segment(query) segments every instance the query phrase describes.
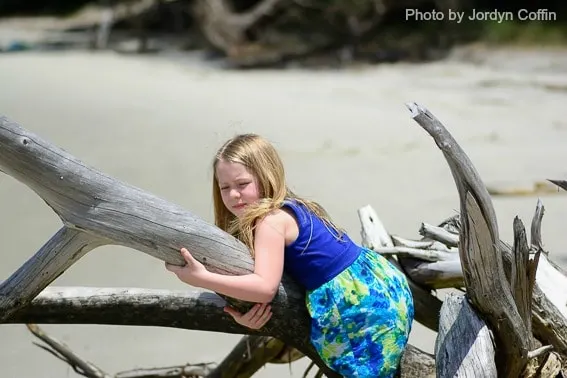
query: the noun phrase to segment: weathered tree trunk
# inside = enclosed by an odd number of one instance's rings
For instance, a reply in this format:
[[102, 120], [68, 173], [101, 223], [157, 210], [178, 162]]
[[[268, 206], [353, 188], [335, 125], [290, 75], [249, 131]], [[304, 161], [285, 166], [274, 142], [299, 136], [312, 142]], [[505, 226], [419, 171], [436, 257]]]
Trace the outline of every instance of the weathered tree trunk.
[[[484, 359], [468, 359], [479, 366], [473, 366], [473, 370], [480, 371], [488, 367], [488, 371], [480, 375], [509, 377], [530, 376], [533, 365], [535, 342], [532, 332], [531, 306], [533, 289], [539, 256], [541, 252], [540, 229], [541, 215], [535, 217], [533, 231], [534, 245], [536, 249], [533, 259], [529, 260], [529, 250], [524, 228], [517, 216], [514, 220], [514, 245], [510, 272], [506, 275], [502, 256], [498, 249], [499, 238], [496, 216], [487, 190], [471, 162], [464, 152], [446, 129], [431, 113], [415, 104], [408, 105], [414, 119], [429, 133], [443, 153], [451, 170], [459, 193], [461, 230], [459, 241], [459, 251], [466, 288], [466, 297], [486, 321], [493, 333], [496, 346], [496, 353], [494, 357], [489, 348], [483, 347]], [[466, 362], [461, 358], [468, 355], [470, 346], [468, 340], [463, 344], [461, 339], [443, 339], [447, 334], [439, 333], [439, 344], [454, 342], [448, 347], [452, 351], [451, 358], [443, 367], [449, 366], [449, 370], [437, 371], [442, 376], [462, 375], [459, 369], [467, 369]], [[458, 317], [467, 307], [453, 306], [453, 311], [458, 311], [450, 322], [452, 329], [470, 329], [471, 321], [462, 320], [466, 325], [451, 324], [461, 321]], [[497, 373], [485, 362], [496, 359]], [[439, 347], [438, 351], [446, 352], [447, 349]], [[446, 302], [443, 306], [449, 306], [452, 302]], [[438, 369], [440, 368], [438, 355]]]

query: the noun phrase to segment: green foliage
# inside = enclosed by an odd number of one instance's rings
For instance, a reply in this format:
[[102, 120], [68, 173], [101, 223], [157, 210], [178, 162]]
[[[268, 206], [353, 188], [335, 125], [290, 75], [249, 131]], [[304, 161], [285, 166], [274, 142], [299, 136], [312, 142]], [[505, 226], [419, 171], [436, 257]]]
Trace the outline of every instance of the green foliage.
[[482, 31], [480, 37], [482, 41], [493, 44], [541, 45], [556, 45], [567, 44], [567, 23], [557, 22], [519, 22], [511, 21], [499, 23], [496, 22], [484, 21], [481, 27]]

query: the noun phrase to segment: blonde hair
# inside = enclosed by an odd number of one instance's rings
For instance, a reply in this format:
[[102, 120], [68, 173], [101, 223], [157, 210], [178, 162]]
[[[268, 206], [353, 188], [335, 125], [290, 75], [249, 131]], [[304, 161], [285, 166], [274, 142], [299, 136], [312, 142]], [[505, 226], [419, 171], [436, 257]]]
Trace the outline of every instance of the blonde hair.
[[[305, 206], [337, 232], [339, 238], [344, 231], [335, 226], [325, 209], [316, 202], [301, 198], [291, 191], [286, 184], [284, 167], [281, 159], [273, 145], [261, 136], [249, 133], [235, 136], [224, 143], [217, 152], [213, 161], [213, 180], [212, 184], [215, 225], [239, 239], [250, 249], [252, 256], [254, 256], [254, 230], [257, 220], [261, 219], [272, 211], [281, 207], [285, 199], [293, 199]], [[219, 161], [243, 164], [257, 181], [260, 199], [257, 203], [248, 205], [242, 216], [238, 218], [231, 213], [223, 203], [216, 170]]]

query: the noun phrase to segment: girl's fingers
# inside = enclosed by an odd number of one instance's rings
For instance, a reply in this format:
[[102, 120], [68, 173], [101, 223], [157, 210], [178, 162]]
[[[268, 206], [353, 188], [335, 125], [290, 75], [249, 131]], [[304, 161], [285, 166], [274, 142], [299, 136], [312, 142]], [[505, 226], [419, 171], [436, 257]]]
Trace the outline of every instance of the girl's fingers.
[[190, 253], [186, 248], [181, 248], [181, 253], [184, 258], [186, 262], [186, 263], [190, 264], [192, 263], [194, 259], [192, 255]]
[[249, 320], [253, 320], [256, 316], [258, 314], [259, 306], [260, 305], [256, 304], [244, 315], [244, 319], [245, 318]]
[[224, 307], [224, 311], [231, 315], [238, 323], [246, 327], [254, 329], [258, 329], [263, 327], [270, 319], [272, 317], [271, 306], [265, 303], [266, 304], [256, 304], [247, 312], [243, 314], [228, 306]]
[[225, 312], [229, 314], [235, 319], [241, 318], [243, 316], [241, 313], [230, 307], [226, 306], [224, 309]]
[[260, 305], [256, 305], [258, 306], [252, 319], [257, 322], [261, 320], [265, 315], [265, 314], [267, 311], [268, 305], [266, 304], [262, 304]]
[[255, 323], [258, 327], [259, 328], [266, 324], [269, 320], [271, 317], [273, 313], [271, 311], [271, 306], [265, 304], [261, 306], [261, 311], [258, 311], [258, 316], [254, 319]]

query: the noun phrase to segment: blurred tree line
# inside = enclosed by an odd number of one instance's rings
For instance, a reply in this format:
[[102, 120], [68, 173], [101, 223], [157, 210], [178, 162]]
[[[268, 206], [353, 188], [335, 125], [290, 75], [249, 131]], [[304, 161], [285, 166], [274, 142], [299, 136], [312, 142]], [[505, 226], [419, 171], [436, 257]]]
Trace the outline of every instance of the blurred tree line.
[[[146, 37], [155, 32], [175, 33], [187, 37], [186, 49], [205, 49], [226, 58], [235, 65], [243, 67], [280, 64], [292, 60], [322, 58], [339, 62], [358, 61], [380, 62], [391, 61], [419, 61], [440, 58], [453, 46], [478, 40], [496, 43], [565, 44], [567, 40], [567, 1], [561, 0], [345, 0], [89, 0], [0, 0], [0, 17], [43, 15], [69, 17], [88, 5], [110, 8], [123, 5], [150, 1], [153, 5], [122, 19], [114, 20], [113, 30], [143, 29]], [[430, 20], [408, 15], [410, 9], [427, 14], [435, 11], [446, 15], [450, 11], [459, 11], [469, 15], [473, 12], [489, 11], [512, 12], [515, 16], [520, 9], [534, 12], [545, 8], [548, 12], [539, 16], [555, 16], [556, 20], [548, 19], [525, 21], [465, 20], [461, 23], [445, 20]]]

